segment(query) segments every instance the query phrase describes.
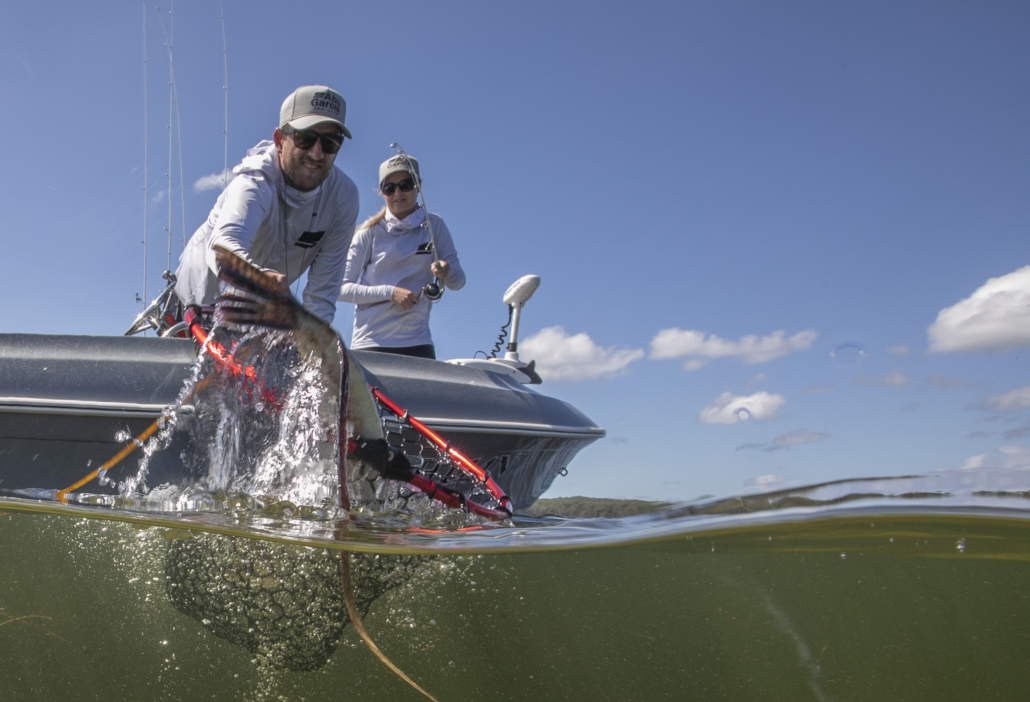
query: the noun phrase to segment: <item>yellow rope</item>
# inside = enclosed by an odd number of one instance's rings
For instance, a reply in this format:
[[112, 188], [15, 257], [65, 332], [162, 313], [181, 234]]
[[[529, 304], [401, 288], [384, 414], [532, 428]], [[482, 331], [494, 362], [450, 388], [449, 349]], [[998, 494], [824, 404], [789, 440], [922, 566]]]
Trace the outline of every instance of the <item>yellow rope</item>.
[[[155, 421], [149, 426], [130, 443], [97, 469], [72, 485], [56, 493], [55, 498], [62, 503], [67, 503], [66, 495], [93, 480], [102, 471], [107, 471], [126, 457], [139, 445], [157, 430], [160, 420]], [[212, 376], [208, 375], [196, 383], [189, 393], [183, 398], [183, 402], [192, 397], [194, 393], [202, 389], [209, 383]]]
[[148, 438], [157, 430], [158, 426], [159, 420], [155, 420], [151, 425], [135, 438], [133, 442], [127, 445], [111, 458], [97, 469], [72, 485], [56, 493], [56, 499], [62, 503], [67, 503], [66, 494], [86, 484], [95, 478], [102, 471], [106, 471], [118, 463], [131, 453], [138, 445]]
[[352, 586], [350, 570], [350, 554], [346, 551], [341, 551], [341, 571], [344, 594], [348, 615], [353, 625], [361, 638], [374, 654], [392, 671], [411, 686], [433, 702], [439, 701], [423, 689], [388, 659], [374, 643], [362, 624], [355, 602]]

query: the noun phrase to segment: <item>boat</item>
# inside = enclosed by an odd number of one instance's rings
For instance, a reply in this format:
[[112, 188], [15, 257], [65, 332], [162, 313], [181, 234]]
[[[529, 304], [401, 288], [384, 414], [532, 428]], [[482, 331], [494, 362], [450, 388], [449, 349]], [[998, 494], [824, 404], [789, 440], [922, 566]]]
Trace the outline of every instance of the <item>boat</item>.
[[[118, 453], [175, 401], [187, 378], [198, 348], [194, 340], [176, 337], [182, 327], [172, 326], [162, 330], [165, 336], [85, 336], [0, 333], [0, 494], [45, 497], [69, 486]], [[605, 431], [574, 406], [536, 391], [539, 379], [533, 364], [519, 360], [517, 348], [518, 314], [540, 279], [527, 275], [510, 288], [503, 299], [511, 311], [511, 338], [503, 358], [456, 359], [445, 362], [367, 351], [349, 351], [369, 383], [484, 469], [508, 495], [516, 509], [529, 507], [565, 470], [579, 451], [605, 435]], [[167, 451], [148, 467], [152, 482], [179, 484], [183, 470]], [[112, 469], [106, 485], [90, 484], [93, 494], [117, 494], [117, 484], [137, 463], [126, 459]], [[148, 308], [151, 322], [161, 316], [160, 298]]]

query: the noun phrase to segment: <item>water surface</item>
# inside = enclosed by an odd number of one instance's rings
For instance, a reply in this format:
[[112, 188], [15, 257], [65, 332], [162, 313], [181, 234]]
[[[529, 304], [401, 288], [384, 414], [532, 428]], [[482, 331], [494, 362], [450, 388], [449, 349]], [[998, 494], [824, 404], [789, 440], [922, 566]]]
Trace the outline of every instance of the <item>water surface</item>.
[[[841, 483], [683, 505], [625, 519], [517, 519], [514, 525], [453, 531], [411, 528], [394, 523], [341, 524], [236, 513], [155, 514], [0, 498], [0, 687], [11, 700], [239, 700], [422, 699], [374, 658], [348, 625], [331, 655], [316, 671], [289, 671], [212, 632], [213, 625], [177, 609], [168, 597], [169, 555], [183, 541], [239, 537], [242, 543], [286, 544], [285, 548], [330, 559], [345, 547], [365, 560], [381, 553], [425, 556], [405, 581], [372, 601], [363, 621], [381, 649], [438, 699], [587, 700], [725, 699], [730, 700], [916, 700], [1021, 699], [1030, 676], [1030, 549], [1026, 486], [1019, 472], [959, 472], [932, 476]], [[256, 593], [273, 576], [251, 582]]]

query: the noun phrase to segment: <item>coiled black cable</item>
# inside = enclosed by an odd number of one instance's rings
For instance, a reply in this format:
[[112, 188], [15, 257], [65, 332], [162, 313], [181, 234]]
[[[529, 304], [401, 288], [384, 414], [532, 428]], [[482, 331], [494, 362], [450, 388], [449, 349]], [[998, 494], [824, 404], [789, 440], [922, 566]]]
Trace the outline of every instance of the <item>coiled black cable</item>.
[[512, 322], [514, 309], [512, 305], [508, 305], [509, 312], [509, 316], [506, 324], [501, 327], [501, 332], [498, 337], [489, 356], [487, 356], [485, 352], [477, 351], [477, 353], [484, 353], [485, 358], [496, 358], [508, 334], [508, 329]]

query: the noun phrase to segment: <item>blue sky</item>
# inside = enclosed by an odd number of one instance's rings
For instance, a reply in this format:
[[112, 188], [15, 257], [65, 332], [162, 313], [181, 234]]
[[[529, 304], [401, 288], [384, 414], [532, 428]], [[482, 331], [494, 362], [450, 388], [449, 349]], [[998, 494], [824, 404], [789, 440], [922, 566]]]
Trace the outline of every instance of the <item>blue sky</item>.
[[[1030, 272], [1030, 172], [1030, 7], [1024, 3], [626, 2], [267, 3], [225, 0], [229, 166], [274, 129], [281, 100], [299, 84], [326, 83], [344, 94], [353, 135], [336, 162], [362, 189], [362, 216], [376, 212], [375, 169], [397, 141], [422, 162], [428, 205], [447, 220], [469, 280], [465, 290], [447, 294], [432, 316], [439, 356], [464, 358], [489, 347], [506, 314], [500, 296], [518, 276], [536, 272], [544, 282], [523, 313], [523, 346], [544, 370], [542, 391], [571, 401], [608, 430], [608, 438], [585, 450], [548, 494], [683, 499], [793, 483], [995, 465], [1030, 466]], [[0, 187], [4, 268], [0, 331], [119, 334], [140, 307], [144, 207], [148, 224], [148, 297], [157, 290], [167, 259], [169, 142], [168, 56], [162, 31], [172, 27], [165, 3], [67, 3], [11, 5], [0, 28], [0, 122], [7, 137]], [[172, 258], [205, 217], [219, 191], [193, 186], [225, 166], [222, 32], [217, 1], [181, 0], [174, 5], [174, 61], [182, 155], [172, 146]], [[143, 205], [144, 35], [147, 61], [147, 205]], [[349, 339], [350, 312], [341, 304], [336, 324]]]

